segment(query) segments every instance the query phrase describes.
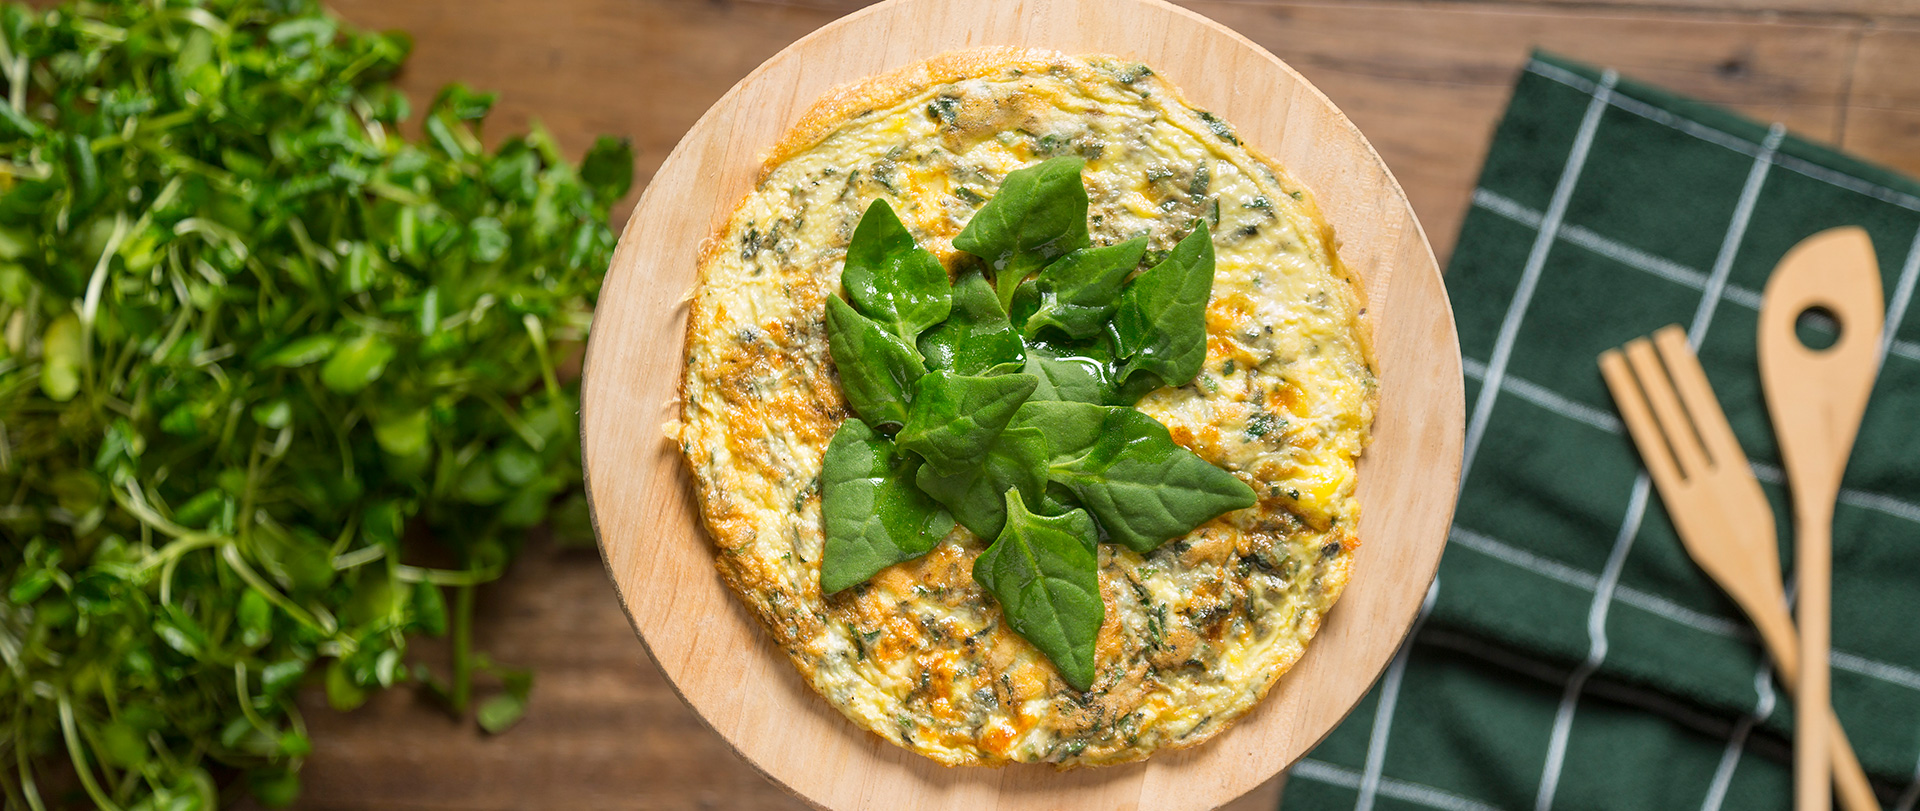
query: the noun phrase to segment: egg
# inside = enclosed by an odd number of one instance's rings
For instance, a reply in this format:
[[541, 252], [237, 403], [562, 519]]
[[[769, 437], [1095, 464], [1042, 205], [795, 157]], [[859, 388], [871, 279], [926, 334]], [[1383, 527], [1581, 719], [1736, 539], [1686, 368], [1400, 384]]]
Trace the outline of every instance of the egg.
[[[952, 766], [1044, 761], [1067, 767], [1118, 763], [1205, 741], [1248, 712], [1299, 657], [1346, 584], [1359, 542], [1356, 463], [1365, 446], [1377, 396], [1363, 299], [1310, 192], [1239, 139], [1229, 123], [1185, 103], [1176, 88], [1145, 65], [1109, 56], [998, 49], [949, 54], [829, 94], [768, 157], [760, 178], [705, 249], [690, 305], [681, 407], [675, 427], [722, 576], [818, 694], [855, 723], [888, 741]], [[970, 576], [985, 542], [958, 526], [930, 553], [827, 599], [818, 586], [823, 546], [819, 478], [825, 446], [848, 412], [827, 342], [825, 299], [835, 295], [852, 230], [871, 200], [886, 199], [918, 240], [954, 270], [964, 260], [950, 242], [1010, 172], [1062, 154], [1084, 157], [1091, 234], [1098, 245], [1147, 236], [1152, 250], [1167, 250], [1199, 222], [1209, 231], [1217, 251], [1205, 367], [1192, 383], [1148, 393], [1136, 407], [1164, 424], [1176, 441], [1254, 487], [1256, 506], [1223, 515], [1147, 554], [1102, 543], [1099, 577], [1106, 618], [1098, 638], [1096, 681], [1085, 693], [1066, 685], [1046, 657], [1006, 626], [997, 604]]]

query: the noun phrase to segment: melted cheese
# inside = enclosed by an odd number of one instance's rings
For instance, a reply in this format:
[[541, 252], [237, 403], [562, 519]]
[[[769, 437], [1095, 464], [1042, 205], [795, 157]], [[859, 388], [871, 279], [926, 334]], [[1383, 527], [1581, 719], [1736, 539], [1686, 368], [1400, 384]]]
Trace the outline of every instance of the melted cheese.
[[[936, 81], [879, 83], [819, 128], [819, 135], [772, 162], [705, 255], [691, 312], [680, 436], [725, 580], [759, 617], [816, 690], [850, 719], [884, 738], [950, 765], [1040, 761], [1071, 765], [1117, 763], [1207, 739], [1246, 712], [1297, 659], [1348, 578], [1358, 516], [1354, 464], [1364, 445], [1375, 399], [1361, 301], [1309, 194], [1278, 168], [1244, 148], [1224, 122], [1186, 106], [1175, 89], [1141, 66], [1110, 57], [986, 60]], [[822, 537], [818, 477], [825, 445], [847, 412], [828, 349], [824, 318], [855, 223], [873, 198], [886, 197], [920, 242], [955, 267], [951, 240], [1009, 172], [1061, 153], [1085, 157], [1092, 234], [1101, 245], [1147, 234], [1154, 249], [1169, 249], [1196, 218], [1209, 226], [1218, 253], [1205, 370], [1193, 384], [1151, 392], [1137, 407], [1167, 425], [1177, 441], [1250, 483], [1261, 497], [1257, 506], [1223, 516], [1145, 556], [1103, 543], [1100, 578], [1107, 619], [1098, 637], [1098, 679], [1086, 695], [1067, 687], [1044, 657], [1004, 625], [999, 609], [970, 576], [984, 542], [958, 527], [930, 555], [883, 571], [869, 583], [824, 601], [817, 586]]]

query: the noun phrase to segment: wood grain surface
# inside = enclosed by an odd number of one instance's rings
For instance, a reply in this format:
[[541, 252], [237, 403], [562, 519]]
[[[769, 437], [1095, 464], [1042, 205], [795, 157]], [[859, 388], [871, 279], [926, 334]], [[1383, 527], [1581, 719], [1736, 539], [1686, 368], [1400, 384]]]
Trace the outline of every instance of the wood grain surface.
[[[1908, 0], [1528, 0], [1520, 2], [1291, 2], [1280, 0], [1219, 0], [1187, 4], [1277, 53], [1317, 85], [1365, 131], [1403, 185], [1444, 263], [1515, 72], [1533, 46], [1597, 63], [1762, 117], [1783, 119], [1799, 133], [1909, 172], [1920, 173], [1920, 3]], [[398, 692], [346, 716], [330, 713], [316, 694], [307, 702], [316, 745], [300, 807], [316, 809], [795, 809], [804, 807], [737, 758], [685, 708], [638, 647], [593, 550], [567, 551], [536, 543], [505, 581], [484, 591], [477, 644], [505, 662], [539, 669], [529, 718], [507, 735], [489, 738]], [[403, 84], [419, 105], [453, 79], [502, 94], [491, 132], [510, 133], [537, 117], [577, 156], [599, 132], [631, 136], [639, 150], [639, 177], [644, 183], [699, 115], [750, 70], [793, 40], [866, 3], [856, 0], [328, 0], [347, 20], [365, 27], [407, 29], [417, 45]], [[1235, 811], [1272, 807], [1276, 784], [1236, 802]]]

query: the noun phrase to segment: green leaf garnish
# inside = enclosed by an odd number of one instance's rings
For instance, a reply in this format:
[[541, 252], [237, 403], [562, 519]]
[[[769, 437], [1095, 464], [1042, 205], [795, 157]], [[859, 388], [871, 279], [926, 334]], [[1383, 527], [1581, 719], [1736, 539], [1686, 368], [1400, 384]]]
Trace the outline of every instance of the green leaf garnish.
[[827, 300], [827, 320], [830, 348], [849, 403], [855, 413], [877, 426], [898, 426], [906, 421], [911, 388], [926, 371], [916, 352], [902, 341], [837, 297], [829, 296]]
[[949, 369], [959, 374], [977, 375], [1002, 364], [1021, 362], [1025, 354], [1022, 340], [1012, 327], [991, 286], [977, 269], [966, 272], [953, 286], [953, 305], [949, 318], [919, 337], [919, 347], [929, 369]]
[[1167, 429], [1153, 418], [1131, 408], [1086, 406], [1075, 403], [1032, 403], [1017, 416], [1016, 426], [1039, 428], [1050, 440], [1049, 479], [1067, 488], [1099, 522], [1109, 539], [1144, 554], [1226, 512], [1251, 506], [1257, 501], [1253, 490], [1239, 478], [1211, 464], [1173, 441]]
[[1122, 292], [1112, 324], [1117, 354], [1126, 363], [1119, 377], [1124, 381], [1141, 372], [1151, 373], [1168, 385], [1185, 385], [1200, 373], [1206, 357], [1205, 311], [1211, 293], [1215, 264], [1213, 244], [1205, 229], [1197, 226], [1163, 261], [1133, 279]]
[[[1255, 504], [1252, 488], [1174, 442], [1164, 425], [1126, 405], [1165, 383], [1184, 384], [1197, 376], [1206, 354], [1206, 313], [1215, 261], [1209, 234], [1199, 226], [1145, 272], [1132, 276], [1148, 250], [1145, 236], [1107, 247], [1090, 247], [1081, 159], [1059, 158], [1013, 172], [952, 243], [984, 261], [992, 277], [970, 267], [949, 287], [938, 262], [916, 244], [886, 204], [876, 201], [861, 218], [842, 278], [852, 302], [828, 300], [829, 342], [857, 418], [833, 438], [821, 476], [828, 551], [822, 570], [822, 590], [830, 594], [931, 549], [956, 519], [978, 537], [997, 539], [977, 560], [974, 577], [1000, 601], [1010, 626], [1046, 654], [1074, 687], [1087, 690], [1095, 676], [1095, 641], [1105, 611], [1099, 598], [1096, 541], [1105, 538], [1145, 554], [1223, 513]], [[891, 442], [867, 425], [898, 431]]]
[[1037, 429], [1048, 438], [1048, 467], [1058, 460], [1064, 461], [1084, 452], [1098, 442], [1110, 410], [1133, 410], [1118, 408], [1111, 408], [1097, 404], [1071, 401], [1046, 401], [1034, 399], [1022, 405], [1008, 425], [1008, 430]]
[[1087, 227], [1088, 198], [1080, 175], [1085, 161], [1077, 157], [1060, 157], [1009, 173], [994, 196], [980, 209], [953, 241], [954, 247], [985, 260], [995, 273], [995, 287], [1003, 309], [1009, 309], [1015, 289], [1029, 276], [1057, 258], [1091, 244]]
[[915, 384], [912, 407], [897, 437], [899, 447], [919, 454], [935, 472], [945, 476], [960, 472], [984, 458], [988, 449], [1039, 382], [1031, 375], [967, 376], [941, 370], [927, 373]]
[[1037, 311], [1024, 323], [1023, 332], [1029, 339], [1050, 326], [1072, 338], [1083, 339], [1098, 335], [1115, 313], [1117, 298], [1127, 277], [1144, 257], [1148, 242], [1145, 236], [1110, 246], [1083, 248], [1067, 255], [1047, 266], [1034, 282], [1038, 298]]
[[1006, 521], [1005, 494], [1009, 488], [1015, 489], [1028, 501], [1039, 504], [1045, 489], [1048, 446], [1045, 435], [1037, 428], [1010, 428], [1001, 432], [980, 462], [958, 473], [943, 476], [923, 465], [916, 475], [916, 483], [922, 490], [946, 507], [958, 521], [980, 538], [997, 537]]
[[1003, 530], [975, 562], [973, 578], [999, 601], [1009, 626], [1046, 655], [1056, 666], [1065, 681], [1080, 691], [1090, 688], [1096, 674], [1095, 645], [1105, 614], [1098, 581], [1097, 532], [1093, 521], [1084, 510], [1074, 510], [1058, 517], [1032, 514], [1017, 490], [1011, 488], [1005, 496], [1007, 517]]
[[946, 270], [932, 253], [918, 247], [887, 201], [876, 198], [858, 222], [848, 248], [842, 278], [850, 303], [863, 314], [884, 326], [903, 342], [911, 346], [922, 331], [948, 318], [952, 299]]
[[1107, 365], [1095, 356], [1105, 353], [1097, 347], [1087, 347], [1080, 350], [1086, 354], [1074, 355], [1066, 354], [1043, 344], [1034, 344], [1028, 348], [1024, 371], [1037, 377], [1040, 382], [1030, 400], [1059, 400], [1092, 403], [1109, 403], [1113, 399]]
[[821, 478], [821, 509], [826, 538], [820, 576], [822, 594], [830, 595], [860, 583], [886, 567], [921, 556], [932, 549], [953, 528], [953, 517], [913, 484], [918, 462], [893, 450], [892, 443], [855, 417], [845, 421], [830, 441], [823, 460]]

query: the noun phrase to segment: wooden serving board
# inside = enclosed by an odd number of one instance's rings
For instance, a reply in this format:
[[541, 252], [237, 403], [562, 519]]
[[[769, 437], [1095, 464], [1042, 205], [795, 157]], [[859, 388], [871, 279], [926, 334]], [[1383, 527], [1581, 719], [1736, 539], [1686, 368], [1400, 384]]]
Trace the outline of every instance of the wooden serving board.
[[[645, 646], [690, 706], [756, 768], [810, 802], [835, 809], [1199, 809], [1216, 807], [1259, 785], [1308, 751], [1348, 712], [1386, 665], [1410, 627], [1441, 557], [1458, 482], [1464, 404], [1458, 343], [1439, 270], [1400, 187], [1358, 130], [1312, 85], [1268, 52], [1217, 23], [1157, 0], [890, 0], [832, 23], [780, 52], [733, 88], [696, 123], [655, 175], [624, 231], [598, 305], [585, 368], [582, 421], [586, 477], [603, 556], [620, 598]], [[659, 426], [677, 415], [687, 310], [697, 256], [753, 182], [763, 156], [817, 99], [834, 87], [952, 50], [994, 45], [1041, 47], [1072, 53], [1104, 52], [1142, 60], [1183, 91], [1188, 101], [1230, 120], [1246, 143], [1272, 157], [1312, 189], [1341, 239], [1341, 258], [1363, 279], [1373, 320], [1381, 396], [1372, 443], [1360, 466], [1361, 538], [1353, 579], [1299, 664], [1237, 725], [1197, 748], [1159, 753], [1143, 763], [1060, 772], [1046, 765], [949, 769], [856, 727], [815, 694], [718, 578], [685, 467]]]

